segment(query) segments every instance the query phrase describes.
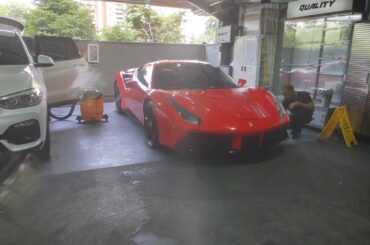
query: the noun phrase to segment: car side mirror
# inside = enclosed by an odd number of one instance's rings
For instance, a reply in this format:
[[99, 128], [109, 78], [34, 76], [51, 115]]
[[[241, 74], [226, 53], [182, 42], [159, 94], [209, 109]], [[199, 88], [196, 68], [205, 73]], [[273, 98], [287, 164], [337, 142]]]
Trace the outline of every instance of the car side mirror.
[[245, 86], [247, 84], [247, 80], [243, 79], [239, 79], [238, 81], [238, 85], [241, 87]]
[[35, 67], [49, 67], [54, 65], [54, 62], [52, 58], [48, 56], [43, 55], [39, 55], [37, 58], [37, 64], [36, 62]]

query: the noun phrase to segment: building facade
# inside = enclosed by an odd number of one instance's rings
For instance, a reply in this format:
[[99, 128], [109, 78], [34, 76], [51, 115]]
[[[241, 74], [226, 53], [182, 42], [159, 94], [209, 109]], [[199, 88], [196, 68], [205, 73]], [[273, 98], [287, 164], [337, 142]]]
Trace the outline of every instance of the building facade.
[[[337, 0], [333, 1], [317, 0], [275, 0], [263, 1], [241, 0], [234, 3], [234, 7], [224, 8], [217, 16], [220, 20], [221, 26], [219, 34], [224, 35], [224, 26], [230, 26], [226, 43], [220, 43], [221, 58], [219, 63], [223, 66], [229, 66], [232, 74], [236, 81], [240, 79], [247, 80], [247, 87], [264, 87], [279, 95], [283, 85], [288, 84], [294, 85], [296, 89], [309, 92], [313, 98], [316, 105], [314, 119], [311, 124], [316, 127], [323, 127], [331, 109], [341, 105], [347, 106], [352, 126], [357, 133], [370, 135], [370, 44], [367, 39], [370, 34], [370, 22], [369, 18], [370, 0]], [[332, 101], [328, 104], [324, 103], [324, 94], [332, 92]]]
[[86, 6], [90, 10], [93, 17], [94, 24], [98, 33], [105, 27], [114, 26], [118, 24], [122, 24], [124, 21], [124, 11], [125, 4], [123, 3], [110, 2], [95, 0], [76, 0]]

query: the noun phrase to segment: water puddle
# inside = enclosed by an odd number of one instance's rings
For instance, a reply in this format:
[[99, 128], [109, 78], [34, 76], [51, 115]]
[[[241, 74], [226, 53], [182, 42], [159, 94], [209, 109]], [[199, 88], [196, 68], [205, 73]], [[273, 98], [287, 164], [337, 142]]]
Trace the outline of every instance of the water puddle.
[[133, 239], [134, 243], [135, 241], [137, 245], [174, 245], [178, 242], [174, 239], [170, 238], [159, 238], [154, 235], [150, 233], [140, 233], [136, 235], [135, 236]]

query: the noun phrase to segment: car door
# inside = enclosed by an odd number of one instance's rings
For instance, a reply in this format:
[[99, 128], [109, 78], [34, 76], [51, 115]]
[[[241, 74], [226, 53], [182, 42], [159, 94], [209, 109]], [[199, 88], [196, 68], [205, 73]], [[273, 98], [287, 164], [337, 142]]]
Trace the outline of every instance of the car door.
[[81, 92], [81, 88], [87, 81], [85, 80], [88, 70], [88, 64], [85, 59], [81, 57], [75, 43], [71, 38], [58, 37], [35, 36], [35, 51], [36, 57], [41, 54], [49, 56], [54, 60], [55, 64], [51, 67], [43, 68], [45, 81], [46, 86], [48, 90], [48, 104], [51, 105], [61, 103], [66, 103], [79, 97]]
[[152, 65], [148, 64], [139, 69], [134, 76], [133, 80], [129, 86], [128, 91], [129, 89], [128, 94], [129, 98], [128, 103], [129, 108], [138, 119], [139, 119], [142, 123], [144, 119], [143, 110], [143, 104], [147, 95], [151, 82], [152, 78]]

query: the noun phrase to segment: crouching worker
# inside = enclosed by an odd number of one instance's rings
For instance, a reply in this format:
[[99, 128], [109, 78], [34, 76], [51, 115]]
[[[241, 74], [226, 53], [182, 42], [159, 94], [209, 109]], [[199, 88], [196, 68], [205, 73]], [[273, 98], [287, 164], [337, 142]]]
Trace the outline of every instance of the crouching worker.
[[290, 111], [290, 126], [292, 137], [293, 139], [297, 139], [300, 137], [302, 128], [305, 124], [307, 124], [312, 120], [312, 116], [315, 108], [312, 98], [308, 92], [300, 91], [295, 91], [293, 85], [286, 85], [283, 89], [283, 93], [284, 97], [283, 104], [284, 108]]

